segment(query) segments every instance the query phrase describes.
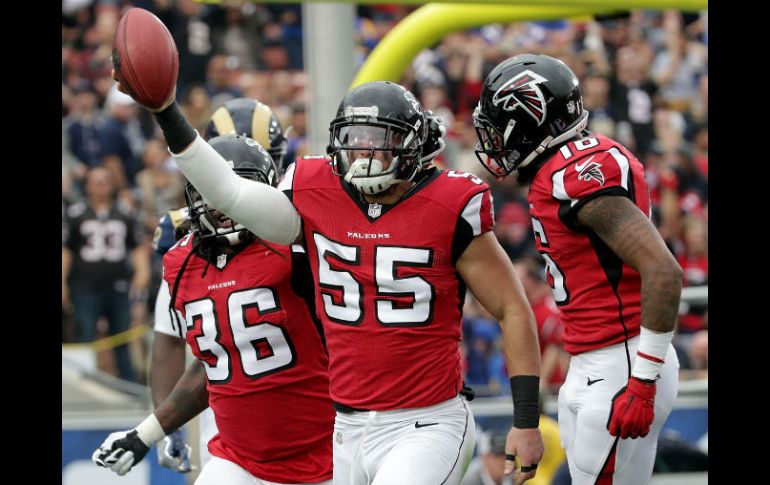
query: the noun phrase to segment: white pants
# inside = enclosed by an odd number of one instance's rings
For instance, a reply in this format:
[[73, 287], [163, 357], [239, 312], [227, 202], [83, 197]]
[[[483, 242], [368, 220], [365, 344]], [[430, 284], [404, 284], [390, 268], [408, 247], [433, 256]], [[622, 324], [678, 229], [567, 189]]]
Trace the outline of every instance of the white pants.
[[212, 457], [208, 450], [208, 443], [211, 439], [218, 431], [212, 409], [209, 407], [199, 414], [199, 450], [200, 466], [202, 470]]
[[378, 411], [346, 413], [338, 412], [335, 419], [333, 453], [334, 485], [458, 485], [471, 459], [475, 443], [475, 422], [470, 407], [463, 398], [457, 396], [447, 401], [430, 407], [376, 412]]
[[[202, 470], [199, 476], [195, 482], [195, 485], [285, 485], [256, 478], [247, 471], [236, 464], [221, 458], [213, 456]], [[312, 485], [332, 485], [331, 480], [326, 480]]]
[[[572, 357], [565, 382], [559, 391], [558, 406], [558, 418], [562, 446], [566, 452], [573, 485], [593, 485], [608, 460], [614, 459], [613, 485], [634, 485], [645, 484], [650, 481], [655, 458], [658, 436], [663, 425], [670, 413], [677, 395], [679, 362], [673, 347], [669, 345], [664, 365], [656, 385], [654, 419], [649, 434], [644, 438], [620, 439], [609, 434], [607, 427], [612, 399], [621, 388], [627, 384], [629, 373], [628, 360], [624, 342], [608, 347], [577, 355]], [[639, 336], [628, 341], [632, 368], [639, 342]]]

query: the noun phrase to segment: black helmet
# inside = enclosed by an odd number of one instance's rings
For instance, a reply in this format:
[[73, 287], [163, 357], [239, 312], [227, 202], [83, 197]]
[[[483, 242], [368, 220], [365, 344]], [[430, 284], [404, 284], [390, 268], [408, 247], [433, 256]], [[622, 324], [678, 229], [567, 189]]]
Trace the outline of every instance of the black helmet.
[[537, 54], [522, 54], [508, 59], [494, 68], [484, 81], [479, 102], [473, 114], [474, 124], [479, 141], [475, 152], [483, 166], [495, 176], [501, 177], [531, 164], [535, 168], [544, 161], [545, 157], [533, 164], [540, 154], [567, 141], [586, 128], [588, 112], [583, 109], [583, 101], [577, 78], [570, 68], [563, 62], [550, 56]]
[[204, 139], [208, 140], [221, 135], [232, 134], [246, 136], [256, 141], [265, 148], [272, 158], [281, 174], [284, 170], [284, 159], [287, 149], [287, 141], [280, 123], [274, 112], [266, 105], [254, 99], [238, 98], [227, 102], [214, 111], [206, 128]]
[[[262, 146], [249, 137], [236, 135], [226, 135], [213, 138], [208, 142], [230, 165], [239, 176], [273, 186], [277, 186], [277, 171], [273, 159]], [[185, 196], [193, 229], [197, 231], [202, 240], [214, 237], [224, 237], [230, 245], [236, 244], [244, 240], [248, 230], [237, 222], [225, 217], [215, 217], [213, 212], [193, 185], [187, 182], [185, 186]]]
[[[398, 181], [412, 179], [422, 167], [421, 156], [422, 147], [427, 138], [428, 128], [422, 106], [412, 93], [399, 84], [387, 81], [372, 81], [357, 86], [346, 95], [340, 104], [335, 118], [330, 125], [330, 142], [326, 152], [332, 157], [332, 170], [364, 194], [376, 194], [385, 190]], [[383, 154], [393, 158], [388, 168], [383, 168]], [[354, 152], [360, 156], [351, 157]]]

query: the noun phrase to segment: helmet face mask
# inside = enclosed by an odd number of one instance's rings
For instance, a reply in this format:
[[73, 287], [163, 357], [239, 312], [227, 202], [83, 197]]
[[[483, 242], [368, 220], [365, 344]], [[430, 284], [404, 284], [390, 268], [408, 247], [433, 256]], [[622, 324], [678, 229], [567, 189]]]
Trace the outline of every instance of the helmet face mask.
[[575, 74], [561, 61], [546, 55], [525, 54], [510, 58], [497, 66], [485, 79], [480, 99], [473, 116], [474, 125], [479, 141], [475, 150], [477, 157], [484, 167], [496, 177], [502, 177], [531, 165], [536, 168], [545, 161], [541, 154], [572, 138], [586, 128], [588, 112], [583, 109], [582, 97]]
[[[277, 171], [273, 160], [264, 148], [250, 138], [242, 136], [227, 135], [214, 138], [208, 141], [214, 149], [228, 161], [235, 173], [244, 178], [273, 186], [277, 186]], [[245, 241], [249, 241], [255, 237], [246, 227], [229, 218], [222, 213], [210, 207], [193, 185], [188, 182], [185, 185], [185, 197], [193, 229], [202, 241], [211, 240], [216, 240], [232, 246]]]
[[474, 125], [479, 141], [474, 151], [478, 159], [484, 167], [497, 177], [503, 177], [507, 175], [516, 168], [520, 153], [515, 150], [509, 153], [505, 148], [505, 142], [504, 135], [497, 130], [497, 128], [488, 121], [482, 118], [474, 117]]
[[247, 229], [231, 219], [227, 218], [219, 212], [209, 207], [200, 194], [191, 184], [187, 183], [185, 187], [185, 195], [193, 228], [197, 231], [199, 238], [203, 240], [222, 237], [228, 244], [233, 245], [238, 244], [241, 240], [241, 232], [245, 236]]
[[330, 125], [330, 141], [326, 151], [332, 158], [332, 171], [360, 192], [367, 195], [375, 195], [383, 192], [400, 181], [412, 180], [422, 167], [421, 160], [422, 147], [427, 137], [427, 125], [421, 106], [411, 93], [398, 84], [376, 80], [353, 89], [343, 100], [339, 107], [337, 116]]
[[406, 132], [400, 127], [382, 123], [359, 123], [351, 122], [336, 124], [332, 136], [332, 145], [338, 156], [332, 170], [365, 194], [375, 194], [383, 191], [397, 181], [405, 178], [403, 167], [415, 162], [419, 147], [418, 139], [414, 131]]

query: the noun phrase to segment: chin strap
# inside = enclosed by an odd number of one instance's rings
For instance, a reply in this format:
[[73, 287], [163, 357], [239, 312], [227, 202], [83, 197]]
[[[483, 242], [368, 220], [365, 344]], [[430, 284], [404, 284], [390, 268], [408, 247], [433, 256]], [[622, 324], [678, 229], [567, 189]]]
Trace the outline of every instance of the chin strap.
[[550, 136], [546, 137], [515, 169], [523, 168], [530, 164], [537, 156], [541, 154], [547, 149], [558, 145], [572, 138], [585, 129], [587, 125], [589, 112], [586, 109], [575, 122], [573, 126], [556, 137]]

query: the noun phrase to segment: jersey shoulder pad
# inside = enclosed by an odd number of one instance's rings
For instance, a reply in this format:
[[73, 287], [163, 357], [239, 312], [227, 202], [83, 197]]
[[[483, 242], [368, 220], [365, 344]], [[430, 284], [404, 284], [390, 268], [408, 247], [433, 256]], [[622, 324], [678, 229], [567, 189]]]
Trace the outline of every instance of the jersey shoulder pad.
[[[589, 137], [564, 145], [560, 150], [560, 154], [565, 157], [567, 163], [551, 174], [552, 188], [552, 196], [558, 200], [575, 202], [597, 192], [613, 189], [629, 192], [629, 180], [632, 176], [630, 153], [621, 146], [604, 137]], [[595, 145], [576, 153], [574, 149], [581, 146], [581, 142]]]
[[483, 180], [471, 173], [453, 170], [446, 170], [441, 173], [435, 184], [430, 198], [445, 206], [461, 220], [466, 222], [471, 231], [472, 236], [477, 236], [492, 229], [494, 225], [494, 213], [492, 197], [489, 187]]
[[320, 156], [305, 156], [297, 159], [291, 172], [287, 169], [286, 175], [279, 188], [286, 186], [286, 182], [290, 177], [294, 191], [298, 190], [318, 188], [327, 188], [332, 184], [336, 184], [337, 175], [332, 172], [331, 161], [330, 157]]
[[435, 182], [430, 197], [447, 206], [455, 206], [459, 208], [465, 207], [471, 199], [475, 197], [480, 193], [489, 190], [489, 185], [480, 178], [472, 173], [455, 170], [446, 170], [441, 172], [438, 179]]

